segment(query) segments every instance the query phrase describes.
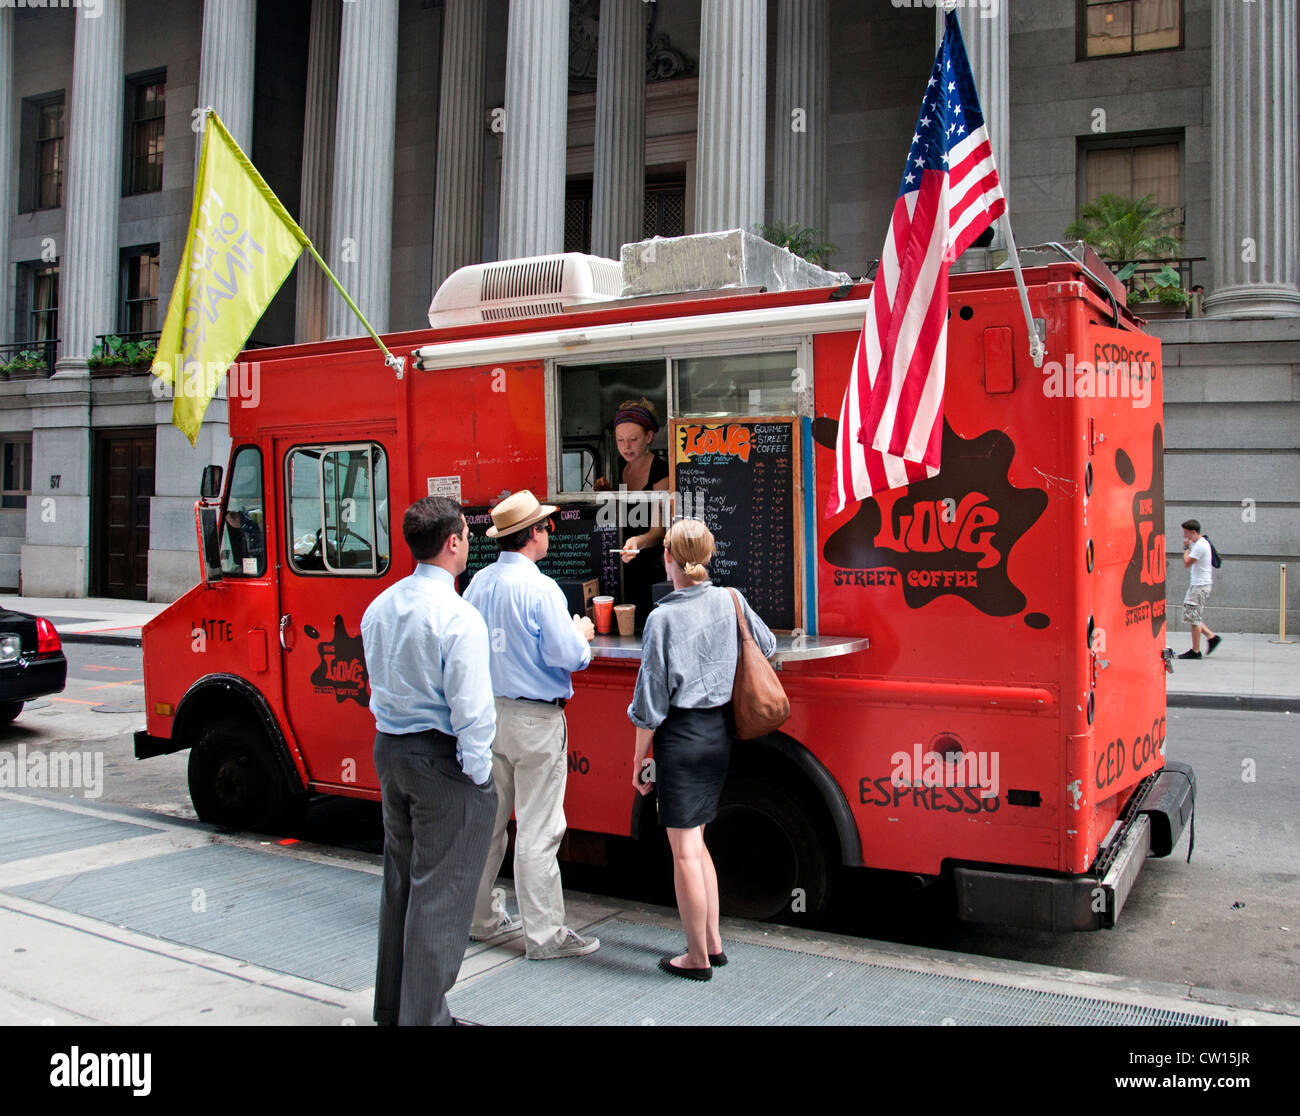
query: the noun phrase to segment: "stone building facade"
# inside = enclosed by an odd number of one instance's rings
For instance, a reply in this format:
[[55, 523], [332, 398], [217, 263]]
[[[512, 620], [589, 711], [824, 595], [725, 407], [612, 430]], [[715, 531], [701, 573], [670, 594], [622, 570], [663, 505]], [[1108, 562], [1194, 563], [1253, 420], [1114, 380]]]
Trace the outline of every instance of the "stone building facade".
[[[225, 403], [214, 401], [196, 449], [170, 426], [170, 403], [155, 397], [149, 377], [106, 360], [105, 337], [144, 338], [159, 327], [185, 238], [192, 197], [197, 106], [212, 104], [380, 331], [420, 327], [437, 283], [464, 263], [575, 249], [611, 256], [630, 238], [789, 221], [815, 227], [836, 249], [830, 266], [862, 276], [878, 254], [937, 36], [931, 0], [124, 0], [0, 5], [0, 187], [9, 229], [0, 239], [0, 342], [6, 344], [0, 402], [4, 481], [0, 512], [0, 585], [34, 595], [120, 595], [172, 600], [197, 578], [192, 509], [202, 465], [226, 459]], [[1166, 473], [1171, 549], [1181, 520], [1196, 514], [1227, 557], [1215, 624], [1264, 631], [1276, 620], [1276, 565], [1296, 555], [1300, 521], [1300, 233], [1296, 157], [1297, 13], [1289, 0], [1236, 4], [1207, 0], [962, 0], [961, 17], [1020, 245], [1060, 240], [1082, 204], [1101, 191], [1151, 193], [1181, 211], [1184, 251], [1204, 292], [1205, 318], [1153, 325], [1167, 343], [1169, 444]], [[359, 333], [345, 306], [304, 259], [255, 331], [255, 345]], [[1169, 564], [1170, 599], [1179, 600], [1186, 579], [1175, 552]]]

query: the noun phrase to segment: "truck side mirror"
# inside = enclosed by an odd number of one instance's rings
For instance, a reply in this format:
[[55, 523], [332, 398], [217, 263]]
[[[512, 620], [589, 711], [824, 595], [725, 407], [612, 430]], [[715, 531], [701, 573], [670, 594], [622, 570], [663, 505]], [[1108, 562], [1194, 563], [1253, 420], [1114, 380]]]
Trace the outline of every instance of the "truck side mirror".
[[199, 537], [202, 575], [205, 584], [222, 580], [222, 567], [220, 553], [220, 508], [200, 503], [195, 506], [197, 532]]
[[209, 465], [204, 467], [201, 482], [201, 498], [205, 500], [219, 499], [221, 494], [223, 474], [222, 465]]

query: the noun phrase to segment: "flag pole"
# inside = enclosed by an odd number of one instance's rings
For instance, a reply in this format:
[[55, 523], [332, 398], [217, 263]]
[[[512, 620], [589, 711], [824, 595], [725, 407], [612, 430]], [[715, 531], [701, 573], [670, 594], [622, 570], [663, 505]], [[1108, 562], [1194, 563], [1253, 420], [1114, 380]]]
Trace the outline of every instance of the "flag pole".
[[1035, 368], [1042, 368], [1046, 350], [1044, 341], [1039, 337], [1028, 300], [1027, 291], [1011, 226], [1008, 205], [1001, 217], [1002, 230], [1006, 238], [1010, 258], [1012, 262], [1021, 304], [1029, 335], [1029, 350]]
[[383, 342], [329, 267], [309, 239], [305, 239], [305, 248], [319, 265], [338, 292], [366, 329], [368, 333], [385, 355], [385, 364], [394, 369], [398, 380], [403, 378], [406, 358], [393, 355]]

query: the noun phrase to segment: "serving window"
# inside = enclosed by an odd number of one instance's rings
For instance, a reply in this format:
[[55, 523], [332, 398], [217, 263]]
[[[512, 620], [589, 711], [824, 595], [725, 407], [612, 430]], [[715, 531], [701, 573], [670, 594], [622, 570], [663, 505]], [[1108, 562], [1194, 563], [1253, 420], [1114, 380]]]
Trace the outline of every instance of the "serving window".
[[648, 399], [661, 425], [649, 447], [664, 462], [669, 454], [668, 427], [670, 420], [681, 417], [721, 418], [760, 415], [784, 416], [808, 413], [811, 381], [801, 370], [811, 365], [800, 342], [786, 348], [738, 352], [733, 349], [683, 357], [670, 354], [639, 360], [599, 360], [555, 365], [552, 386], [552, 453], [551, 496], [600, 492], [606, 483], [611, 491], [618, 491], [621, 461], [612, 420], [623, 401]]

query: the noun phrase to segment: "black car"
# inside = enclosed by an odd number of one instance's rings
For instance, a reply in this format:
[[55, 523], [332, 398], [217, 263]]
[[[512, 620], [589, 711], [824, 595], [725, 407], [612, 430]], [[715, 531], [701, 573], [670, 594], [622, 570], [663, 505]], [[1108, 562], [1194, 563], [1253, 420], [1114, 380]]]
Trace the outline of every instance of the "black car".
[[52, 623], [46, 619], [19, 612], [0, 609], [0, 724], [7, 724], [18, 716], [26, 701], [63, 691], [66, 682], [67, 662], [62, 650], [60, 638]]

